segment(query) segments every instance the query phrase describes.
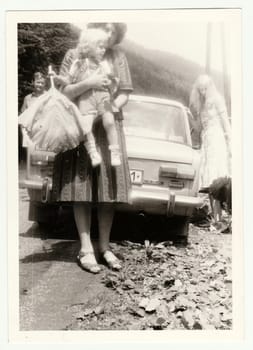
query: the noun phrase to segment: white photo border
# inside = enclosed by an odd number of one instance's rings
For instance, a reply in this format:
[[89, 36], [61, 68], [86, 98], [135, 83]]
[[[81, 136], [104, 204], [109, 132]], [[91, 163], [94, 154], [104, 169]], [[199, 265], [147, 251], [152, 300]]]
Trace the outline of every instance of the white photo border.
[[[176, 341], [182, 342], [182, 332], [187, 332], [186, 342], [192, 342], [198, 340], [211, 342], [216, 341], [229, 341], [242, 339], [243, 333], [243, 321], [244, 317], [242, 312], [244, 299], [243, 283], [243, 268], [242, 205], [242, 192], [238, 190], [238, 186], [242, 189], [242, 110], [242, 66], [240, 10], [216, 10], [212, 9], [208, 10], [202, 10], [202, 15], [212, 12], [217, 20], [218, 11], [223, 19], [228, 17], [233, 22], [233, 43], [232, 52], [234, 58], [231, 67], [231, 89], [233, 132], [233, 211], [238, 213], [233, 219], [233, 282], [233, 304], [234, 308], [233, 321], [234, 326], [232, 331], [195, 331], [192, 335], [187, 331], [159, 332], [140, 332], [136, 331], [120, 332], [116, 335], [115, 342], [119, 340], [125, 342], [145, 341], [154, 343]], [[8, 163], [7, 167], [8, 175], [8, 223], [9, 299], [9, 317], [10, 341], [15, 342], [51, 342], [72, 342], [76, 343], [85, 342], [94, 343], [94, 330], [90, 336], [86, 330], [82, 336], [79, 332], [28, 332], [18, 332], [18, 278], [12, 278], [18, 275], [18, 221], [13, 220], [13, 217], [18, 217], [18, 204], [15, 197], [18, 192], [18, 166], [17, 151], [17, 137], [12, 137], [17, 114], [17, 97], [13, 96], [13, 91], [17, 91], [17, 34], [14, 29], [17, 23], [28, 22], [35, 22], [38, 17], [40, 22], [70, 22], [65, 15], [69, 17], [69, 13], [65, 11], [55, 12], [56, 11], [30, 12], [8, 12], [7, 17], [7, 102], [7, 155]], [[103, 19], [120, 21], [122, 15], [122, 21], [129, 21], [126, 17], [126, 13], [130, 13], [131, 18], [135, 21], [140, 21], [139, 13], [147, 13], [151, 14], [150, 10], [118, 11], [103, 12], [84, 13], [89, 16], [89, 21]], [[115, 335], [115, 331], [97, 332], [96, 343], [97, 341], [101, 332], [101, 342], [111, 342]], [[163, 17], [166, 10], [155, 10], [156, 16], [146, 17], [148, 21], [157, 21], [157, 15]], [[174, 10], [174, 15], [183, 18], [189, 10]], [[15, 104], [12, 99], [16, 99]]]

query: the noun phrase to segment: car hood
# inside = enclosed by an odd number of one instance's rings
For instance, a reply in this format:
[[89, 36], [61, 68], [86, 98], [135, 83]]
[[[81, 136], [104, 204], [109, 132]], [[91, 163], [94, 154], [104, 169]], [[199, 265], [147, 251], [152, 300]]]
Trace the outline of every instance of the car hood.
[[179, 163], [192, 164], [193, 160], [193, 149], [189, 146], [173, 142], [165, 141], [134, 136], [126, 135], [126, 145], [128, 157], [133, 158], [140, 158], [154, 160], [166, 161]]

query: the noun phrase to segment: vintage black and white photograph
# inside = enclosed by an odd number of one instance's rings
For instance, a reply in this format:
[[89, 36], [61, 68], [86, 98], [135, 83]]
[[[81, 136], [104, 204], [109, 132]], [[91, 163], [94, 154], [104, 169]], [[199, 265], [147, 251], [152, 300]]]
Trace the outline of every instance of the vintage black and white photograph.
[[234, 330], [233, 259], [232, 248], [234, 236], [232, 213], [232, 126], [240, 124], [241, 116], [233, 113], [232, 87], [235, 62], [232, 45], [234, 32], [240, 23], [240, 11], [219, 10], [213, 15], [211, 10], [197, 10], [175, 15], [172, 10], [153, 11], [129, 11], [107, 11], [88, 14], [84, 11], [70, 11], [64, 20], [53, 11], [47, 19], [46, 15], [17, 19], [15, 28], [16, 40], [16, 88], [11, 93], [17, 101], [17, 112], [15, 128], [18, 140], [16, 149], [18, 166], [18, 331], [76, 331], [103, 330], [176, 331], [230, 331]]

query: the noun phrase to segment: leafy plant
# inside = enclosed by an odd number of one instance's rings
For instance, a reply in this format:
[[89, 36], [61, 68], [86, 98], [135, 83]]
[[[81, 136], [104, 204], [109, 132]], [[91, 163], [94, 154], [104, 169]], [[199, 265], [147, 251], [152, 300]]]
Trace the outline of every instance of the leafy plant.
[[68, 23], [18, 23], [18, 86], [19, 106], [20, 108], [24, 98], [31, 90], [31, 83], [33, 78], [33, 74], [38, 71], [47, 74], [48, 65], [52, 64], [54, 68], [57, 71], [65, 54], [68, 49], [72, 48], [76, 45], [79, 34], [79, 30]]

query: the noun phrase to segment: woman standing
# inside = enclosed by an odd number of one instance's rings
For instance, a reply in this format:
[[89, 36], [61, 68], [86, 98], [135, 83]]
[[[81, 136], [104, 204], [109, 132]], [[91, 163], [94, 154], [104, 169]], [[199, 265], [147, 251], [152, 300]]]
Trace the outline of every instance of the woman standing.
[[[73, 150], [57, 155], [55, 162], [53, 181], [53, 199], [56, 201], [73, 203], [75, 220], [81, 243], [80, 251], [77, 258], [81, 267], [90, 272], [97, 273], [101, 270], [96, 260], [90, 236], [91, 216], [92, 205], [96, 203], [98, 215], [99, 236], [98, 249], [103, 258], [110, 268], [118, 270], [122, 268], [120, 262], [109, 248], [109, 241], [114, 212], [114, 203], [127, 203], [130, 184], [129, 172], [123, 130], [121, 109], [128, 101], [128, 97], [132, 90], [132, 83], [127, 61], [123, 52], [116, 46], [123, 38], [127, 29], [124, 23], [89, 23], [88, 28], [101, 28], [108, 34], [108, 46], [106, 57], [112, 64], [119, 81], [119, 87], [114, 97], [113, 106], [115, 114], [115, 120], [122, 160], [121, 165], [115, 168], [111, 167], [106, 135], [102, 123], [98, 121], [94, 131], [98, 149], [102, 157], [102, 162], [100, 167], [93, 170], [85, 148], [83, 144]], [[87, 79], [71, 84], [66, 85], [63, 89], [63, 93], [73, 101], [86, 91], [90, 89], [102, 89], [109, 84], [107, 76], [96, 72]], [[77, 57], [77, 49], [67, 51], [61, 66], [60, 75], [67, 75], [73, 62]]]
[[[205, 187], [209, 187], [213, 181], [226, 176], [230, 176], [231, 172], [231, 129], [224, 100], [217, 90], [211, 78], [206, 75], [200, 75], [196, 81], [193, 87], [190, 98], [190, 107], [199, 122], [201, 130], [201, 155], [200, 188]], [[220, 202], [211, 198], [211, 205], [213, 209], [214, 218], [216, 222], [221, 220], [221, 211]]]

